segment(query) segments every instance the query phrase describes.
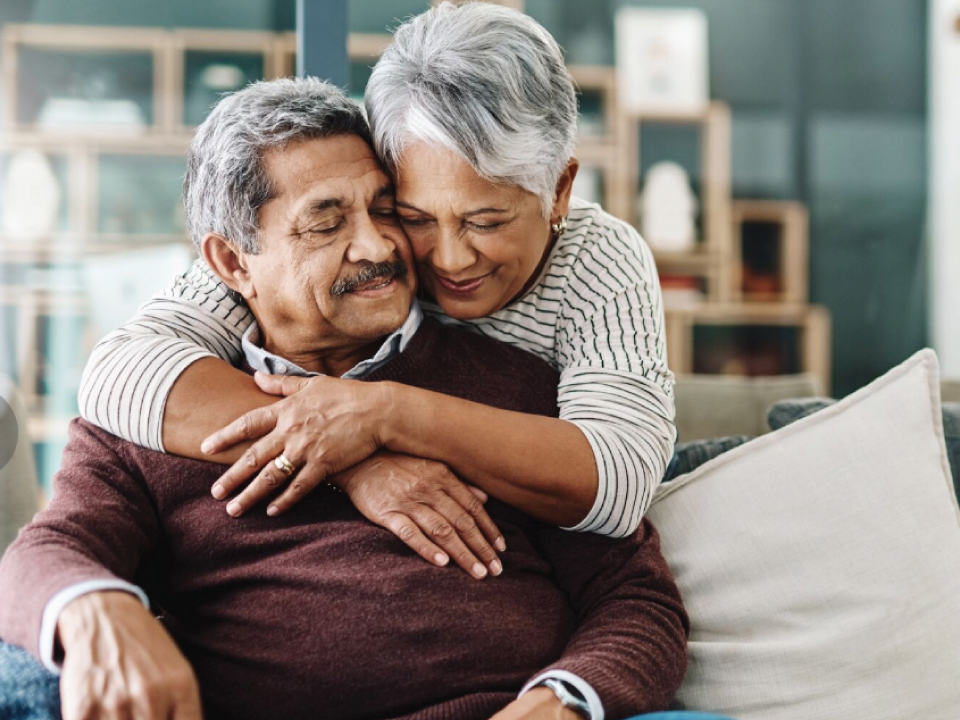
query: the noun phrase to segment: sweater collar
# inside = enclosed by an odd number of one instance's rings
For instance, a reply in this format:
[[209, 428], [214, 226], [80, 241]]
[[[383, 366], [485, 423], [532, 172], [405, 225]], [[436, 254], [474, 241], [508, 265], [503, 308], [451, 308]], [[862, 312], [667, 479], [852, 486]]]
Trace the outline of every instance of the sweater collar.
[[[403, 324], [385, 339], [373, 357], [362, 361], [341, 376], [346, 379], [355, 379], [362, 378], [386, 364], [401, 354], [417, 332], [423, 320], [423, 313], [418, 301], [414, 299], [407, 317]], [[307, 371], [290, 361], [264, 350], [261, 346], [261, 336], [258, 323], [254, 321], [243, 334], [241, 342], [245, 360], [252, 370], [275, 375], [308, 376], [317, 376], [321, 374]]]

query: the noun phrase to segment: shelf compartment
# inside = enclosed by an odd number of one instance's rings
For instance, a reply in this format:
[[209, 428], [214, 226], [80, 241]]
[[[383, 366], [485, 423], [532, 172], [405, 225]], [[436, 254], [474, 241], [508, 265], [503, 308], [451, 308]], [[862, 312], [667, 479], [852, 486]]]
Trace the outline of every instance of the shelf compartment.
[[762, 375], [804, 372], [815, 375], [825, 392], [829, 394], [831, 358], [829, 313], [821, 306], [754, 304], [708, 304], [689, 310], [671, 310], [666, 313], [668, 348], [671, 368], [678, 374], [729, 372], [733, 374]]
[[808, 214], [805, 206], [798, 202], [784, 201], [737, 200], [732, 205], [733, 229], [732, 271], [730, 275], [732, 298], [748, 302], [792, 303], [805, 304], [808, 299]]

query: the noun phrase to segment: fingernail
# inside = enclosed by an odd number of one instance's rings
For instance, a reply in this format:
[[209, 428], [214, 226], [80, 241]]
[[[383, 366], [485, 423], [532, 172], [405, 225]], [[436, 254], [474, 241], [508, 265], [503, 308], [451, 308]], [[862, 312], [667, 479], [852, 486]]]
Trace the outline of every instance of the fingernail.
[[272, 517], [276, 516], [279, 512], [279, 508], [274, 505], [270, 505], [267, 510], [267, 515]]
[[211, 442], [205, 440], [201, 445], [201, 451], [206, 454], [211, 454], [213, 446]]
[[486, 568], [480, 563], [476, 563], [472, 569], [473, 574], [478, 578], [483, 578], [487, 576], [488, 572]]
[[442, 553], [436, 554], [434, 559], [437, 564], [442, 566], [446, 565], [449, 561], [448, 556]]
[[503, 552], [506, 550], [506, 544], [504, 538], [500, 535], [495, 541], [495, 546], [498, 551]]
[[218, 500], [223, 499], [225, 492], [224, 487], [219, 484], [215, 484], [212, 488], [212, 494], [214, 498]]
[[227, 507], [227, 513], [232, 516], [235, 517], [239, 515], [241, 511], [241, 505], [235, 501], [230, 503]]
[[501, 562], [498, 560], [494, 560], [490, 565], [490, 571], [494, 576], [498, 576], [502, 574], [503, 568]]

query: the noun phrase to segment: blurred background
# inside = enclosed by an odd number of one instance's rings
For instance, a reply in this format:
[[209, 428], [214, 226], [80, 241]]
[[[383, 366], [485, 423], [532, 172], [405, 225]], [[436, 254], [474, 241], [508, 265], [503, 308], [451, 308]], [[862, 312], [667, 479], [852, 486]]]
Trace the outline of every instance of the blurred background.
[[[532, 15], [558, 39], [581, 91], [581, 173], [575, 191], [638, 226], [656, 252], [666, 300], [671, 367], [680, 375], [813, 376], [823, 391], [840, 398], [930, 343], [939, 349], [945, 373], [960, 377], [960, 42], [960, 0], [512, 0], [502, 2]], [[297, 30], [302, 32], [304, 69], [345, 85], [360, 100], [372, 66], [399, 20], [428, 8], [425, 0], [0, 0], [0, 373], [13, 377], [25, 398], [40, 477], [45, 484], [56, 470], [86, 357], [97, 339], [131, 316], [139, 305], [193, 261], [179, 198], [184, 154], [192, 132], [219, 96], [256, 79], [289, 75], [297, 69]]]

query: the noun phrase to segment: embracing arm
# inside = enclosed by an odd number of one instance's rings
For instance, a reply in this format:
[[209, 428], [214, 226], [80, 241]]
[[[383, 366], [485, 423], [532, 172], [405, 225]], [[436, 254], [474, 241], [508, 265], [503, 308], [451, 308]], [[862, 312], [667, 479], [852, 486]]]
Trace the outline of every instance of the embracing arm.
[[383, 445], [394, 451], [444, 462], [460, 476], [502, 501], [545, 522], [559, 526], [573, 526], [580, 522], [593, 506], [597, 492], [597, 468], [591, 448], [585, 436], [574, 424], [560, 419], [509, 411], [391, 382], [386, 388], [389, 400], [382, 405]]
[[79, 405], [84, 419], [120, 437], [150, 449], [166, 451], [197, 458], [211, 459], [199, 453], [199, 439], [248, 411], [269, 402], [242, 373], [230, 365], [239, 361], [241, 336], [253, 318], [247, 306], [237, 299], [201, 259], [192, 268], [145, 304], [134, 318], [101, 340], [90, 357], [81, 382]]

